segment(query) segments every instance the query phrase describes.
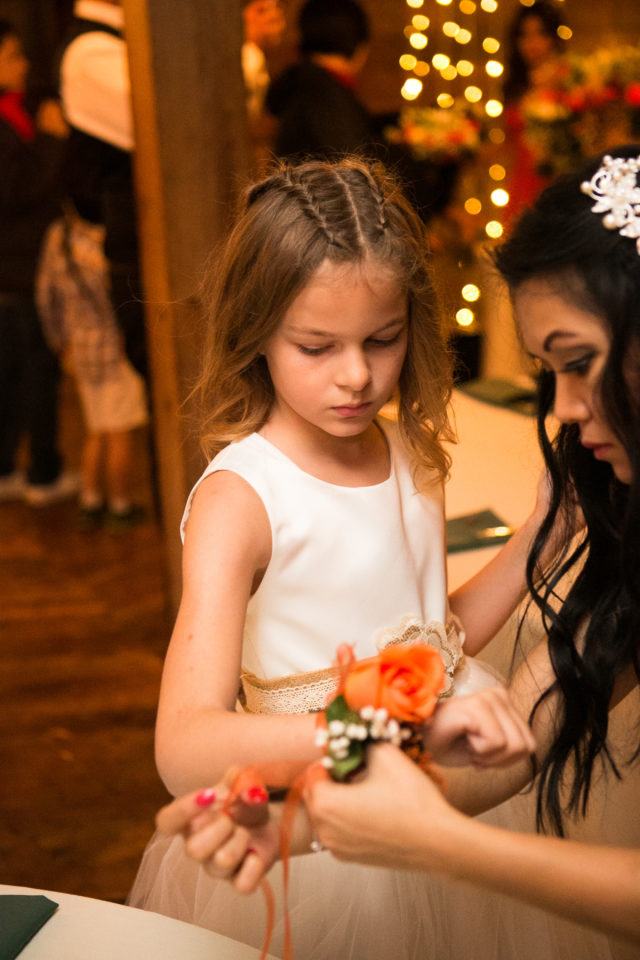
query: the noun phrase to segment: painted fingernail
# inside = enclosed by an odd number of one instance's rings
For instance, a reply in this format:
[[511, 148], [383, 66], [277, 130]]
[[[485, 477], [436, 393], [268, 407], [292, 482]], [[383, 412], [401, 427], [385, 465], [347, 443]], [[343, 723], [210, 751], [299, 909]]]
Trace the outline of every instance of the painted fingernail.
[[196, 804], [201, 807], [206, 807], [211, 805], [216, 799], [216, 794], [215, 790], [211, 788], [208, 788], [201, 791], [195, 798]]
[[242, 792], [241, 797], [246, 804], [255, 805], [266, 803], [268, 800], [268, 793], [264, 787], [257, 785], [248, 788]]

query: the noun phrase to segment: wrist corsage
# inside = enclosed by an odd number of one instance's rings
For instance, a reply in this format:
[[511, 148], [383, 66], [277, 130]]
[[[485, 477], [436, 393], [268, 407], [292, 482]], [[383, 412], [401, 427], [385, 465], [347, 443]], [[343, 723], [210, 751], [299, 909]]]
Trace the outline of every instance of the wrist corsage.
[[429, 757], [423, 750], [422, 727], [434, 711], [439, 695], [446, 685], [446, 675], [442, 658], [435, 648], [425, 644], [390, 646], [373, 658], [356, 661], [351, 646], [343, 645], [338, 650], [337, 663], [340, 670], [339, 684], [335, 694], [319, 718], [316, 743], [326, 751], [322, 763], [333, 779], [344, 782], [365, 765], [367, 745], [377, 742], [389, 742], [399, 747], [426, 770], [429, 764]]

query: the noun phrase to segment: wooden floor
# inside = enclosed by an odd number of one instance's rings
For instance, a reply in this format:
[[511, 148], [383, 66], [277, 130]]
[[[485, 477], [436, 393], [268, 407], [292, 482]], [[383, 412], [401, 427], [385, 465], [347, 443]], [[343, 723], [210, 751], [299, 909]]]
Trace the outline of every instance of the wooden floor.
[[[117, 536], [101, 531], [83, 534], [74, 528], [75, 505], [68, 502], [36, 509], [19, 503], [0, 503], [0, 882], [47, 888], [118, 901], [125, 899], [142, 851], [153, 829], [153, 815], [167, 797], [153, 766], [153, 729], [161, 666], [171, 628], [159, 527], [151, 509], [149, 522]], [[64, 384], [62, 436], [69, 466], [77, 462], [80, 437], [78, 410], [68, 384]], [[137, 480], [136, 500], [151, 506], [148, 460], [142, 448]]]

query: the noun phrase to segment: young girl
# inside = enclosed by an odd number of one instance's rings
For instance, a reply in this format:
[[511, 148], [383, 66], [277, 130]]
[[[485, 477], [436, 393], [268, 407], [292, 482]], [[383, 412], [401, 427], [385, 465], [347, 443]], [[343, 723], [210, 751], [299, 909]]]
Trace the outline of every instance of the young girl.
[[104, 522], [112, 532], [123, 531], [142, 520], [145, 512], [131, 501], [131, 485], [135, 446], [135, 430], [147, 423], [146, 391], [142, 378], [127, 360], [110, 296], [108, 263], [104, 253], [104, 226], [85, 220], [70, 205], [64, 216], [53, 222], [45, 234], [36, 281], [36, 298], [45, 333], [53, 351], [66, 354], [80, 397], [87, 433], [83, 446], [80, 500], [78, 522], [82, 529], [92, 529]]
[[[528, 586], [542, 613], [546, 636], [509, 684], [524, 718], [531, 718], [538, 745], [538, 811], [541, 824], [582, 843], [506, 833], [460, 816], [399, 752], [387, 747], [375, 752], [363, 782], [345, 787], [321, 783], [306, 797], [320, 838], [342, 858], [454, 876], [518, 898], [611, 935], [603, 935], [539, 914], [538, 931], [516, 926], [512, 942], [501, 916], [494, 957], [521, 957], [535, 935], [543, 958], [612, 958], [626, 960], [637, 957], [640, 940], [640, 821], [638, 809], [639, 764], [640, 508], [640, 318], [640, 219], [636, 205], [640, 147], [623, 148], [550, 187], [519, 223], [511, 240], [498, 252], [497, 265], [510, 286], [524, 345], [541, 364], [539, 428], [552, 486], [549, 511], [531, 555]], [[522, 788], [532, 778], [529, 764], [500, 773], [465, 775], [461, 783], [448, 771], [449, 799], [466, 811], [496, 801]], [[586, 521], [585, 535], [566, 547], [542, 578], [533, 573], [557, 514], [573, 510], [577, 500]], [[188, 800], [171, 812], [178, 830], [192, 819]], [[562, 426], [553, 441], [548, 435], [550, 410]], [[230, 871], [244, 860], [240, 847], [226, 866]], [[217, 852], [214, 842], [198, 853], [203, 860]]]
[[[382, 171], [355, 160], [281, 167], [254, 188], [218, 266], [202, 395], [205, 411], [205, 450], [214, 457], [189, 498], [184, 520], [184, 591], [164, 670], [157, 723], [157, 764], [167, 788], [174, 796], [218, 780], [228, 767], [284, 758], [306, 764], [318, 758], [312, 712], [323, 707], [336, 679], [330, 668], [339, 642], [352, 644], [358, 658], [372, 655], [388, 643], [419, 639], [440, 647], [449, 676], [449, 692], [469, 692], [497, 682], [488, 669], [465, 657], [447, 600], [442, 486], [448, 463], [440, 441], [451, 436], [445, 412], [452, 382], [428, 272], [425, 230], [395, 185]], [[459, 909], [445, 910], [446, 892], [404, 873], [337, 867], [326, 854], [293, 864], [289, 899], [296, 951], [305, 959], [422, 957], [428, 946], [451, 937]], [[187, 857], [180, 838], [156, 837], [147, 851], [129, 902], [205, 926], [260, 947], [266, 920], [262, 902], [242, 899]], [[467, 636], [467, 653], [479, 649], [517, 602], [515, 586]], [[524, 587], [524, 558], [532, 529], [526, 529], [507, 546], [513, 562], [503, 568], [504, 583]], [[398, 407], [398, 426], [378, 416], [393, 395]], [[486, 898], [460, 903], [482, 916]], [[282, 930], [277, 927], [271, 951], [282, 951]], [[236, 711], [239, 686], [244, 713]]]

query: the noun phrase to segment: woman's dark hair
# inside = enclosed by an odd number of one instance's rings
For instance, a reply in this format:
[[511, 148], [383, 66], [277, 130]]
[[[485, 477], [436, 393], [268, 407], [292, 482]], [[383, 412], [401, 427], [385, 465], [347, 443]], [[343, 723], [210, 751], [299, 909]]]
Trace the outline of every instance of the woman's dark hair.
[[302, 53], [308, 55], [316, 53], [331, 54], [338, 54], [349, 58], [355, 53], [356, 49], [369, 41], [369, 22], [364, 9], [354, 0], [307, 0], [300, 11], [299, 26], [301, 37], [300, 48]]
[[520, 7], [509, 25], [505, 42], [507, 53], [507, 59], [503, 91], [505, 102], [511, 102], [519, 98], [529, 87], [529, 69], [519, 50], [519, 40], [525, 21], [535, 19], [539, 21], [545, 33], [553, 40], [556, 51], [560, 52], [563, 47], [563, 42], [557, 32], [561, 22], [560, 18], [556, 9], [553, 5], [545, 0], [537, 0], [530, 6]]
[[[627, 486], [616, 479], [609, 464], [597, 461], [581, 444], [578, 425], [563, 423], [553, 440], [548, 436], [546, 418], [553, 408], [555, 384], [553, 374], [544, 371], [539, 378], [538, 433], [553, 487], [550, 508], [529, 556], [527, 578], [533, 600], [541, 611], [556, 681], [538, 700], [531, 717], [553, 691], [559, 690], [563, 704], [553, 745], [541, 766], [538, 797], [538, 826], [548, 825], [562, 835], [564, 814], [586, 811], [596, 758], [621, 776], [607, 743], [608, 715], [615, 681], [625, 669], [632, 667], [640, 680], [640, 255], [634, 240], [604, 226], [602, 214], [593, 212], [594, 200], [581, 191], [581, 183], [590, 180], [602, 164], [600, 157], [579, 172], [558, 179], [519, 220], [510, 239], [496, 253], [495, 262], [513, 294], [526, 280], [543, 279], [567, 302], [600, 317], [611, 344], [598, 389], [602, 414], [625, 448], [631, 467], [631, 482]], [[587, 522], [583, 537], [566, 545], [549, 570], [540, 573], [539, 558], [557, 517], [570, 510], [575, 497]], [[570, 572], [575, 578], [560, 609], [557, 602], [558, 582]], [[610, 151], [618, 157], [640, 157], [640, 145]], [[640, 754], [640, 743], [631, 759]]]

